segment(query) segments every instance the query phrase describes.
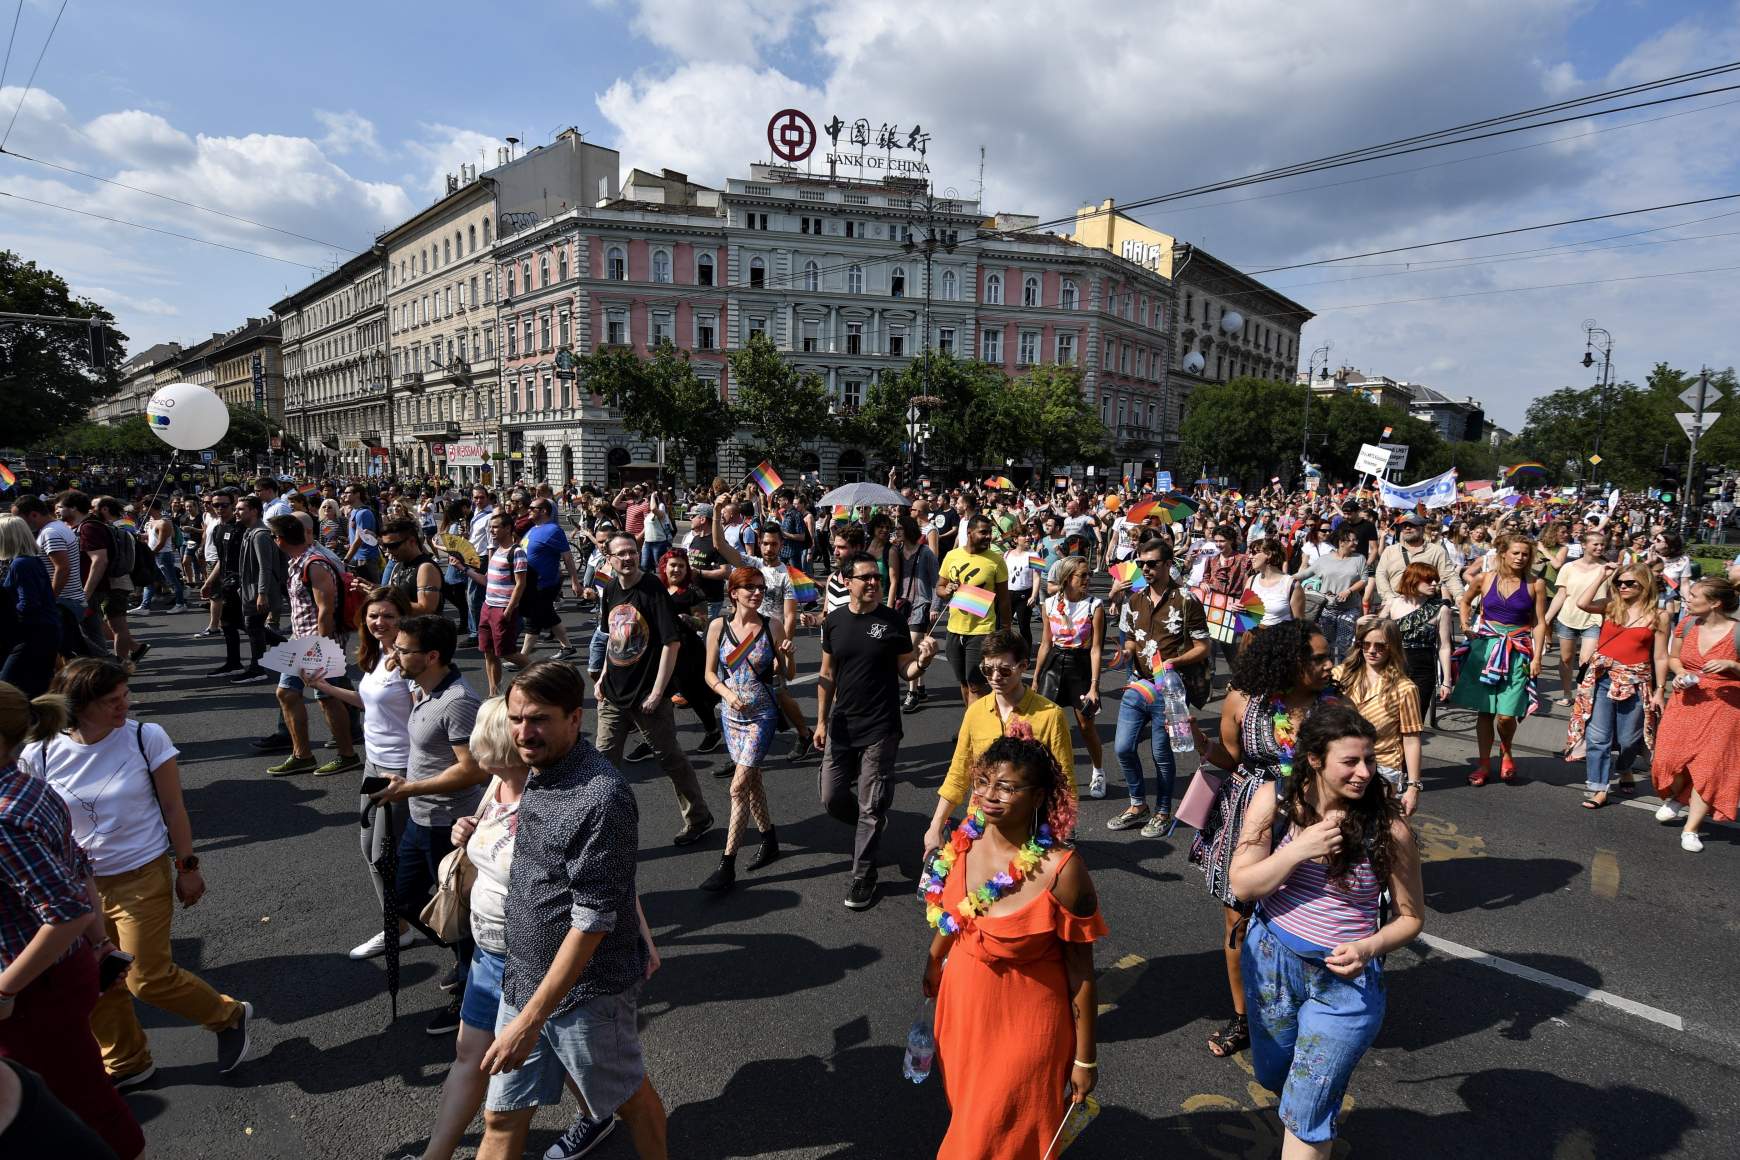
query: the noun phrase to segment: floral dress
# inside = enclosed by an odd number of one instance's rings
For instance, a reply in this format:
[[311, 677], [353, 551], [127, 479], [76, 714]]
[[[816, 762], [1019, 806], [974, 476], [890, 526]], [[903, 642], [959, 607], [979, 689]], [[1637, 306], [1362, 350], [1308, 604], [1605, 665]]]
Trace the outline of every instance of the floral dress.
[[772, 743], [777, 715], [773, 687], [776, 658], [765, 622], [747, 641], [739, 640], [729, 618], [724, 618], [718, 648], [718, 659], [722, 682], [748, 703], [741, 711], [732, 708], [728, 701], [720, 706], [727, 750], [735, 764], [748, 767], [759, 767]]

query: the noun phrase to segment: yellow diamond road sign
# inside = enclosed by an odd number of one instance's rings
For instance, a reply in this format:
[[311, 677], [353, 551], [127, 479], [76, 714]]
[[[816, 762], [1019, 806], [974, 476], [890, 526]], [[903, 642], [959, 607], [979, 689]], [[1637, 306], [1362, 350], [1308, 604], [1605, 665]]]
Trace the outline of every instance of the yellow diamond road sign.
[[1602, 461], [1602, 457], [1598, 454], [1590, 455], [1589, 462], [1593, 465], [1599, 465]]

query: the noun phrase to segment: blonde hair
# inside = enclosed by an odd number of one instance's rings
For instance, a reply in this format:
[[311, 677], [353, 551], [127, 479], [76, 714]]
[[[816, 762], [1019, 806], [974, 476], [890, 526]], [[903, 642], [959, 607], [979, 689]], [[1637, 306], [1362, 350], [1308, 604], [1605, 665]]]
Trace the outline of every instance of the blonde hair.
[[1060, 593], [1072, 578], [1089, 567], [1089, 562], [1084, 557], [1076, 556], [1069, 556], [1057, 565], [1057, 582]]
[[23, 692], [9, 683], [0, 682], [0, 756], [8, 755], [26, 742], [46, 740], [60, 733], [68, 725], [70, 714], [65, 697], [54, 694], [46, 694], [33, 700], [27, 698]]
[[494, 773], [504, 770], [520, 770], [525, 768], [511, 734], [505, 697], [497, 696], [484, 701], [477, 712], [469, 742], [470, 753], [482, 768]]
[[0, 515], [0, 560], [40, 555], [36, 541], [30, 530], [28, 523], [18, 515]]
[[1639, 586], [1634, 597], [1629, 600], [1620, 594], [1617, 588], [1612, 588], [1610, 599], [1603, 614], [1609, 620], [1618, 621], [1629, 608], [1655, 609], [1658, 602], [1659, 586], [1651, 567], [1640, 562], [1634, 562], [1619, 569], [1610, 580], [1615, 581], [1625, 576], [1636, 580]]

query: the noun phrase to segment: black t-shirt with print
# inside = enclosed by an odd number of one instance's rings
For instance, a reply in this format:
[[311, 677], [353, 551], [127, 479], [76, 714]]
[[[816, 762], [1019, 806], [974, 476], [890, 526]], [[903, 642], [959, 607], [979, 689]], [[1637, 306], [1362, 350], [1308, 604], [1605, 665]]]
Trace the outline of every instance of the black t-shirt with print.
[[721, 601], [725, 594], [725, 578], [711, 578], [700, 574], [700, 569], [717, 569], [726, 562], [711, 540], [697, 539], [691, 541], [687, 549], [691, 570], [695, 577], [695, 581], [708, 601]]
[[827, 724], [831, 743], [853, 748], [864, 748], [890, 735], [901, 737], [898, 658], [914, 650], [911, 633], [903, 618], [885, 605], [880, 605], [861, 615], [844, 606], [828, 614], [823, 621], [822, 651], [832, 657], [834, 691]]
[[604, 592], [601, 622], [607, 633], [606, 662], [602, 682], [604, 698], [619, 708], [629, 708], [639, 703], [650, 692], [657, 675], [660, 653], [667, 642], [681, 639], [674, 606], [663, 585], [652, 574], [643, 572], [635, 585], [626, 588], [614, 580]]

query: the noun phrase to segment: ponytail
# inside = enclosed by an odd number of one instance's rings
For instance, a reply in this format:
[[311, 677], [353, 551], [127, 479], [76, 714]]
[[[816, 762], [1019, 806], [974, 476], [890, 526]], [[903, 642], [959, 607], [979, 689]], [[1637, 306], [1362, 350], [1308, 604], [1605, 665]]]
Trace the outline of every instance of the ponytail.
[[0, 754], [7, 753], [30, 741], [41, 741], [55, 736], [68, 725], [70, 714], [65, 697], [49, 693], [31, 700], [13, 685], [0, 681]]

